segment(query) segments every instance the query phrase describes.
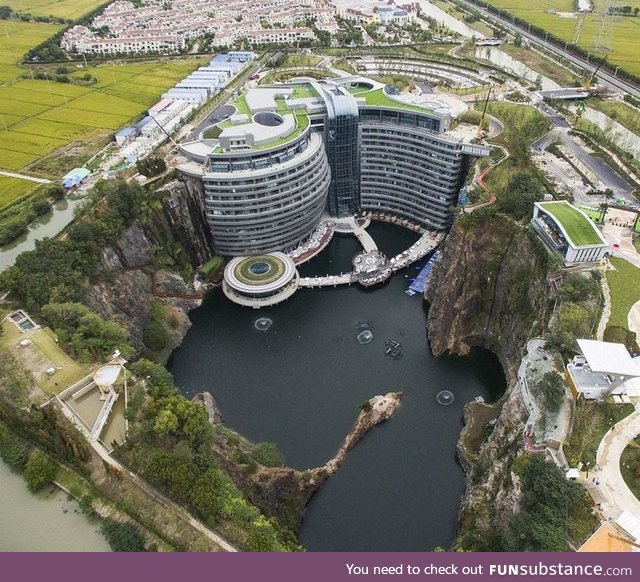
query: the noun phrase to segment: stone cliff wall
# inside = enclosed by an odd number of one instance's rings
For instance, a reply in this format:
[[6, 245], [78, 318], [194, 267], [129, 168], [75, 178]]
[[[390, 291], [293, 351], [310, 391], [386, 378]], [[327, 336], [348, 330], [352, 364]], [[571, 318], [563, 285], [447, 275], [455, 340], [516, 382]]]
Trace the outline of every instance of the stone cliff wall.
[[488, 549], [491, 532], [505, 524], [518, 504], [518, 495], [507, 466], [521, 447], [526, 411], [519, 392], [513, 389], [522, 352], [528, 338], [547, 322], [549, 305], [545, 254], [530, 236], [527, 228], [502, 215], [493, 215], [476, 225], [467, 219], [456, 220], [429, 281], [426, 298], [430, 305], [427, 322], [428, 334], [433, 354], [439, 356], [446, 353], [464, 355], [476, 347], [488, 349], [497, 355], [505, 372], [507, 385], [500, 416], [490, 437], [481, 447], [474, 465], [464, 464], [467, 471], [467, 486], [461, 510], [458, 546], [467, 549]]
[[103, 250], [97, 276], [85, 291], [84, 304], [105, 318], [117, 321], [127, 329], [131, 342], [139, 353], [144, 352], [143, 331], [153, 318], [152, 303], [154, 299], [162, 303], [166, 313], [170, 314], [172, 325], [167, 327], [170, 337], [169, 344], [154, 357], [159, 361], [165, 362], [171, 353], [180, 343], [190, 324], [187, 315], [190, 310], [200, 305], [203, 296], [191, 288], [192, 277], [196, 268], [213, 256], [214, 250], [200, 201], [179, 182], [171, 182], [162, 189], [147, 210], [122, 233], [115, 244]]

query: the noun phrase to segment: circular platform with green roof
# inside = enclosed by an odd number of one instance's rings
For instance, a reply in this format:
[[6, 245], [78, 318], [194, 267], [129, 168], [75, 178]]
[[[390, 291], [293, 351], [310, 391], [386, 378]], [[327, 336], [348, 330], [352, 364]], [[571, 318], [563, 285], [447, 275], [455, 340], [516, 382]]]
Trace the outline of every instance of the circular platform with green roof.
[[258, 299], [263, 301], [268, 298], [273, 298], [282, 292], [297, 288], [297, 271], [293, 260], [285, 254], [277, 252], [267, 254], [244, 257], [237, 257], [231, 260], [225, 269], [224, 282], [223, 288], [229, 297], [233, 299]]
[[286, 267], [286, 263], [278, 256], [274, 254], [269, 254], [242, 258], [234, 267], [233, 272], [236, 279], [241, 282], [248, 285], [264, 285], [275, 282], [285, 273]]

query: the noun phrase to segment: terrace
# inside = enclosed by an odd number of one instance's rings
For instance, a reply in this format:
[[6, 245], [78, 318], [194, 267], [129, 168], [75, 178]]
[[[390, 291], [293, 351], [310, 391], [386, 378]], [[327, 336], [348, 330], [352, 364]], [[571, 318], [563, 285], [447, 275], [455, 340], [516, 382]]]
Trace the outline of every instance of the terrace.
[[396, 109], [402, 109], [426, 113], [432, 111], [424, 106], [416, 105], [392, 98], [385, 93], [384, 88], [368, 91], [359, 91], [356, 93], [357, 97], [365, 99], [366, 105], [371, 106], [384, 107]]

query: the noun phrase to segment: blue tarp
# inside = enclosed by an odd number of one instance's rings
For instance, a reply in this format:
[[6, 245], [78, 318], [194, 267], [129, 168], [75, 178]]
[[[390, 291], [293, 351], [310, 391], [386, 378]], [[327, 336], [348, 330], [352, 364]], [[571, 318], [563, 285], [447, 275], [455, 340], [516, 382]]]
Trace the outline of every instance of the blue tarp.
[[74, 168], [63, 177], [62, 181], [65, 188], [71, 188], [80, 184], [91, 173], [88, 169], [84, 168]]
[[419, 274], [411, 284], [409, 289], [417, 293], [424, 293], [428, 279], [431, 274], [433, 267], [437, 259], [440, 254], [440, 250], [437, 250], [432, 256], [426, 264]]

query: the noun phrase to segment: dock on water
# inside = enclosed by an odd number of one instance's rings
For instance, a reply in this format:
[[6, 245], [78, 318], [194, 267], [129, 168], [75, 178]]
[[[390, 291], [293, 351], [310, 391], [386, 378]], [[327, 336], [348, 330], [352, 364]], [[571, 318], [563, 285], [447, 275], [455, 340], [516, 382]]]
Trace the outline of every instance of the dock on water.
[[424, 294], [428, 280], [431, 274], [434, 265], [441, 252], [440, 250], [436, 250], [415, 279], [410, 284], [407, 294], [412, 295], [418, 293]]

